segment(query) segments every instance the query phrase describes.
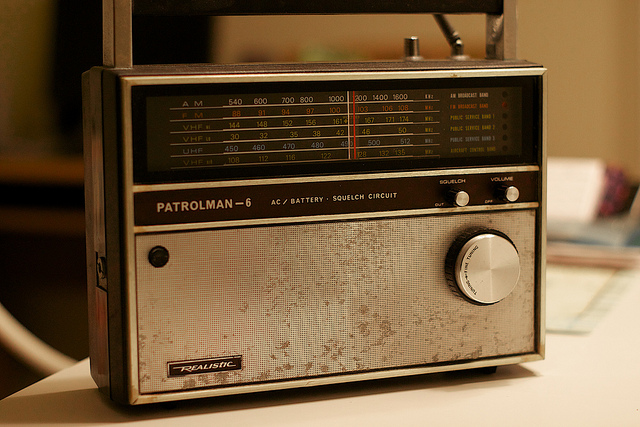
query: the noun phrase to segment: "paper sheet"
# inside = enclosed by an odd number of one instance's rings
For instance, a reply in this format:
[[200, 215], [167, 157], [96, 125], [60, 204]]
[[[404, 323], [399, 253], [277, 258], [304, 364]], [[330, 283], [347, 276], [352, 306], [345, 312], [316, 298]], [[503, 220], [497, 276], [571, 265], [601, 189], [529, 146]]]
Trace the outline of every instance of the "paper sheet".
[[604, 161], [599, 159], [554, 157], [548, 159], [547, 180], [547, 196], [548, 218], [550, 222], [555, 221], [585, 223], [593, 221], [598, 213], [603, 194], [605, 182], [606, 165]]
[[547, 330], [551, 332], [572, 333], [588, 333], [597, 325], [598, 321], [606, 315], [610, 309], [623, 295], [629, 285], [640, 286], [640, 273], [635, 270], [620, 270], [605, 268], [553, 265], [547, 265], [547, 273], [546, 292]]

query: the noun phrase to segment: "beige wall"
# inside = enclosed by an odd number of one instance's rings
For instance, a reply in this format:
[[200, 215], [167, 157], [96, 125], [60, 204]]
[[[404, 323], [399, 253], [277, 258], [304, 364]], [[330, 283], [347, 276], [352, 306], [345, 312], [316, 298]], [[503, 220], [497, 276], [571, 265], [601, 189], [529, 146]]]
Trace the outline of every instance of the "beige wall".
[[581, 0], [546, 1], [522, 0], [520, 4], [519, 36], [520, 57], [537, 60], [548, 67], [549, 95], [549, 151], [551, 155], [572, 156], [596, 156], [625, 167], [636, 179], [640, 179], [640, 109], [638, 100], [640, 93], [639, 45], [640, 29], [639, 3], [635, 0], [617, 0], [613, 1]]
[[[329, 50], [340, 52], [360, 52], [368, 58], [400, 58], [403, 53], [403, 38], [411, 36], [419, 36], [421, 43], [421, 51], [424, 56], [441, 57], [448, 54], [449, 49], [434, 20], [430, 15], [338, 15], [332, 16], [237, 17], [224, 17], [217, 22], [216, 41], [217, 39], [216, 59], [221, 62], [238, 62], [249, 56], [261, 56], [274, 60], [289, 60], [296, 59], [299, 52], [321, 46]], [[480, 54], [484, 53], [484, 17], [479, 15], [450, 16], [451, 21], [465, 38], [468, 51]]]

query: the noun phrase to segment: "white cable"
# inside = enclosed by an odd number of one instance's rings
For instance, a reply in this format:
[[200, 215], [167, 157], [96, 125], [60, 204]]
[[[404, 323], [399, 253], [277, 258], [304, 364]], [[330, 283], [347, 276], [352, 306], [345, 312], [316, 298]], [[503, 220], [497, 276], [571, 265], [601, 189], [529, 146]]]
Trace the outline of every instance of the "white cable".
[[49, 375], [75, 364], [77, 361], [63, 354], [44, 342], [27, 329], [9, 313], [7, 309], [0, 302], [0, 344], [18, 359], [38, 372], [45, 375]]

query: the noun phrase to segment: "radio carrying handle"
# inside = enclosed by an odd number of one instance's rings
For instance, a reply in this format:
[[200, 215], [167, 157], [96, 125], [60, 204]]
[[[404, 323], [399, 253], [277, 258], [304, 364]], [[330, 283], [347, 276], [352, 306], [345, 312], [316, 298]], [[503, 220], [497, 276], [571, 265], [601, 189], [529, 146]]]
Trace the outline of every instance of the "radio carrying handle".
[[516, 37], [517, 31], [516, 0], [460, 0], [443, 2], [439, 0], [413, 0], [409, 2], [401, 0], [327, 0], [323, 1], [311, 0], [283, 0], [271, 1], [249, 0], [245, 1], [233, 0], [103, 0], [103, 64], [108, 67], [123, 68], [133, 68], [132, 28], [134, 15], [149, 16], [226, 16], [253, 15], [332, 14], [479, 14], [486, 14], [486, 59], [517, 59]]

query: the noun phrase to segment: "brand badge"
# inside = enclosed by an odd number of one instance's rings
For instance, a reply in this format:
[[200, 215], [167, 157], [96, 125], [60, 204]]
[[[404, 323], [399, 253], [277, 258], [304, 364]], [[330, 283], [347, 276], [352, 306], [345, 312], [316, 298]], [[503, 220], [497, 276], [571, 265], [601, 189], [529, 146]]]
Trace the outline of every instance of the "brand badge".
[[168, 365], [168, 373], [169, 377], [183, 376], [195, 374], [203, 374], [207, 373], [240, 370], [242, 369], [242, 356], [232, 356], [228, 357], [216, 358], [191, 361], [169, 362]]

